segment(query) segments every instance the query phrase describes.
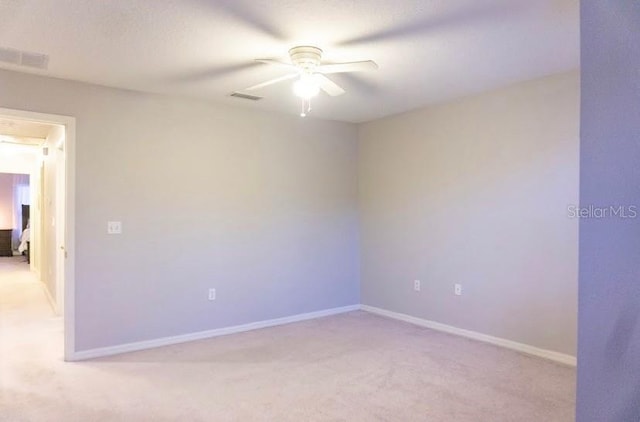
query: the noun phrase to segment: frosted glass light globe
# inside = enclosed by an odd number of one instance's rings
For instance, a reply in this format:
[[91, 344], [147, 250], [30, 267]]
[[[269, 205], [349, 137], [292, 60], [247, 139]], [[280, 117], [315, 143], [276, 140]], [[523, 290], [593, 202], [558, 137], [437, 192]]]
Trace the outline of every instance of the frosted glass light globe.
[[294, 83], [293, 88], [294, 94], [299, 97], [305, 99], [309, 99], [317, 95], [320, 89], [316, 80], [312, 75], [302, 75], [300, 79]]

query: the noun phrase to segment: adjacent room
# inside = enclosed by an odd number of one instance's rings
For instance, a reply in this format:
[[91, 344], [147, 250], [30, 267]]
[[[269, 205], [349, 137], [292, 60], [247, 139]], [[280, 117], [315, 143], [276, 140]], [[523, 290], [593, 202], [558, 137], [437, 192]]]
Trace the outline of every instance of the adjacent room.
[[114, 1], [104, 2], [13, 0], [0, 3], [0, 153], [0, 236], [0, 316], [0, 419], [10, 421], [640, 421], [637, 354], [640, 350], [640, 293], [637, 278], [640, 231], [636, 217], [640, 123], [638, 73], [640, 8], [636, 3], [565, 0], [378, 0], [328, 1], [248, 0]]
[[12, 257], [15, 255], [23, 256], [26, 263], [29, 263], [30, 225], [29, 217], [30, 215], [30, 204], [31, 198], [30, 191], [29, 174], [0, 173], [0, 256], [7, 257]]

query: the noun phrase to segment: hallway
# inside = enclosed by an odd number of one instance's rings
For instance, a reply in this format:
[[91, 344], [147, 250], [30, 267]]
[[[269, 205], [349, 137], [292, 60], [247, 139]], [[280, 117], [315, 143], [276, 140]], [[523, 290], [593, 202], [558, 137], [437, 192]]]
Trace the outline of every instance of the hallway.
[[[29, 271], [29, 266], [25, 261], [24, 257], [15, 256], [10, 258], [4, 257], [0, 258], [0, 343], [3, 365], [7, 358], [24, 360], [43, 359], [54, 359], [63, 360], [63, 327], [62, 318], [55, 315], [51, 306], [46, 297], [43, 286], [37, 279], [35, 274]], [[13, 356], [19, 349], [21, 356]], [[26, 351], [30, 352], [25, 356]]]
[[24, 257], [0, 257], [0, 407], [7, 408], [2, 405], [4, 400], [11, 401], [14, 405], [27, 398], [32, 391], [21, 391], [21, 386], [29, 387], [46, 377], [41, 368], [63, 364], [63, 319], [55, 315], [46, 297], [42, 284], [38, 282], [35, 274], [30, 272]]

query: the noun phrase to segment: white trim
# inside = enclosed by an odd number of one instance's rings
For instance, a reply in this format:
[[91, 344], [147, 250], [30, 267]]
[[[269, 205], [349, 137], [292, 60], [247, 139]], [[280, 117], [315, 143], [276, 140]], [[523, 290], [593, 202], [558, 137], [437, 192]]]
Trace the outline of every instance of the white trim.
[[45, 283], [41, 281], [39, 281], [40, 284], [51, 307], [53, 311], [56, 315], [58, 315], [56, 302], [55, 301], [51, 295], [51, 294]]
[[577, 366], [577, 360], [575, 356], [544, 349], [525, 344], [480, 333], [455, 327], [440, 323], [420, 318], [367, 305], [361, 305], [361, 309], [368, 312], [382, 316], [414, 324], [420, 326], [455, 335], [468, 338], [487, 343], [550, 360], [566, 365], [573, 366]]
[[67, 254], [64, 271], [64, 288], [63, 292], [64, 298], [64, 350], [65, 360], [71, 360], [75, 353], [75, 230], [75, 167], [76, 123], [75, 117], [4, 108], [0, 108], [0, 116], [36, 122], [63, 125], [65, 129], [65, 169], [66, 173], [65, 206], [65, 247]]
[[159, 347], [215, 337], [292, 323], [334, 315], [354, 311], [360, 309], [360, 304], [342, 307], [329, 309], [274, 319], [261, 321], [240, 325], [204, 331], [181, 335], [118, 345], [114, 346], [92, 349], [76, 352], [66, 359], [75, 361], [95, 358]]

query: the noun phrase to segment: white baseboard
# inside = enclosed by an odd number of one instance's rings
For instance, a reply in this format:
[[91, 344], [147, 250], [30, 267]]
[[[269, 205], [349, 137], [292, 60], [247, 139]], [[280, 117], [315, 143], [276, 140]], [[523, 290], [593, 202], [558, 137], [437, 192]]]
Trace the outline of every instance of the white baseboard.
[[149, 349], [158, 347], [211, 338], [219, 336], [237, 333], [281, 325], [313, 319], [354, 311], [360, 309], [360, 305], [352, 305], [343, 307], [335, 308], [274, 319], [261, 321], [240, 325], [162, 338], [119, 345], [73, 352], [67, 359], [69, 361], [77, 361], [114, 355], [124, 353]]
[[521, 343], [455, 327], [432, 321], [367, 305], [361, 305], [362, 310], [375, 314], [443, 332], [468, 338], [506, 348], [523, 353], [543, 358], [574, 367], [578, 364], [576, 357], [570, 355], [548, 350]]
[[[459, 328], [428, 320], [367, 305], [352, 305], [347, 306], [263, 321], [181, 335], [87, 350], [72, 353], [67, 360], [72, 361], [77, 361], [102, 357], [176, 344], [270, 327], [319, 318], [354, 311], [360, 309], [371, 313], [443, 332], [468, 338], [554, 361], [565, 365], [576, 366], [577, 362], [576, 357], [569, 355], [536, 347], [529, 345], [476, 332]], [[50, 302], [55, 304], [45, 286], [42, 285]]]

